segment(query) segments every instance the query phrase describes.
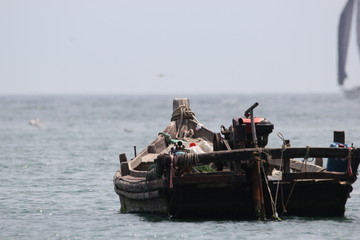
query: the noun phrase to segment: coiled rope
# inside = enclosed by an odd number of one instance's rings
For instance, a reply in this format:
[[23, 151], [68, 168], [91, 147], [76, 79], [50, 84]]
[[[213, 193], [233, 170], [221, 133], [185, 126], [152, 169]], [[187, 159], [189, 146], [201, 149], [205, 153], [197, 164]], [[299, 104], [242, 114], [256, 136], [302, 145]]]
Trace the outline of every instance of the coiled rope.
[[176, 135], [176, 137], [179, 137], [179, 134], [182, 128], [184, 119], [189, 119], [194, 120], [197, 124], [201, 124], [200, 123], [197, 119], [196, 120], [195, 113], [191, 111], [191, 110], [188, 106], [184, 105], [180, 105], [180, 106], [176, 108], [173, 112], [172, 116], [171, 121], [174, 121], [180, 119], [179, 124]]
[[184, 164], [186, 168], [190, 168], [194, 166], [197, 166], [199, 162], [199, 159], [197, 154], [193, 153], [188, 153], [184, 155]]
[[191, 111], [191, 110], [188, 106], [184, 105], [181, 105], [178, 107], [173, 111], [171, 121], [174, 121], [180, 118], [180, 119], [184, 117], [191, 119], [195, 119], [195, 113]]

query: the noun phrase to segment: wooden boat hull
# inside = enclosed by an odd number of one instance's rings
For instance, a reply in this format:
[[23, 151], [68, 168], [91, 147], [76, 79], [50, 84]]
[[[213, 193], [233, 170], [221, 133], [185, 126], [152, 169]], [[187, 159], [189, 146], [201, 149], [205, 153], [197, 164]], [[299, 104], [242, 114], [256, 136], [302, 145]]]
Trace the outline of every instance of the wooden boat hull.
[[[120, 195], [121, 206], [122, 212], [135, 213], [153, 213], [164, 214], [181, 218], [219, 218], [242, 219], [254, 219], [255, 215], [252, 187], [252, 183], [244, 175], [236, 174], [212, 173], [210, 174], [191, 174], [179, 177], [173, 179], [173, 188], [166, 188], [166, 179], [154, 180], [146, 183], [151, 191], [127, 192], [120, 190], [122, 184], [119, 178], [115, 185], [115, 191]], [[273, 201], [277, 201], [276, 207], [277, 213], [281, 216], [303, 216], [312, 217], [316, 216], [325, 217], [339, 217], [344, 216], [346, 202], [349, 195], [352, 190], [351, 183], [346, 181], [328, 180], [311, 180], [307, 180], [287, 182], [274, 180], [268, 182]], [[267, 218], [271, 218], [274, 213], [272, 210], [270, 195], [265, 183], [263, 183], [265, 208]], [[163, 187], [153, 190], [159, 183], [163, 183]]]
[[[284, 197], [280, 201], [277, 206], [280, 214], [295, 216], [302, 216], [313, 217], [317, 216], [324, 217], [340, 217], [344, 216], [346, 202], [352, 190], [352, 185], [348, 182], [344, 181], [326, 180], [322, 181], [310, 180], [302, 181], [290, 183], [282, 184]], [[283, 207], [282, 202], [285, 201], [284, 204], [288, 201], [287, 207]], [[273, 189], [277, 183], [273, 183]]]

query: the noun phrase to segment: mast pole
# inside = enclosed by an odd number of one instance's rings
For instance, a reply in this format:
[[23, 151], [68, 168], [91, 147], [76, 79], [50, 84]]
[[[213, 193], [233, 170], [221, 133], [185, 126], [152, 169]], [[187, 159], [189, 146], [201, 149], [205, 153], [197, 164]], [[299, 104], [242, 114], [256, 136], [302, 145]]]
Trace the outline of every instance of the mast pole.
[[[254, 203], [255, 217], [259, 220], [265, 220], [266, 216], [265, 211], [264, 197], [262, 185], [261, 172], [261, 159], [259, 153], [260, 152], [254, 152], [253, 155], [254, 167], [252, 171], [252, 179], [253, 199]], [[254, 103], [249, 109], [245, 111], [245, 116], [248, 117], [250, 116], [251, 122], [252, 139], [253, 145], [254, 148], [258, 148], [256, 130], [254, 119], [254, 108], [258, 107], [258, 102]]]

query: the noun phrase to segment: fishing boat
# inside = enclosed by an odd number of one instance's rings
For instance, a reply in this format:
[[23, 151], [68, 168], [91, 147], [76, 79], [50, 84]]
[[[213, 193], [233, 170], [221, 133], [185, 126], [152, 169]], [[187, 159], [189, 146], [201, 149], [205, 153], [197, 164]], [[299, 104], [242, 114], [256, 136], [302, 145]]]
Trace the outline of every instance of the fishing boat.
[[356, 98], [360, 98], [360, 86], [348, 87], [343, 86], [346, 78], [347, 78], [346, 69], [345, 71], [348, 50], [352, 23], [353, 19], [353, 14], [356, 14], [356, 20], [355, 25], [357, 36], [357, 41], [359, 52], [360, 50], [360, 0], [348, 0], [346, 3], [344, 8], [341, 13], [340, 18], [338, 29], [338, 84], [341, 88], [345, 96], [346, 97], [352, 99]]
[[[341, 131], [334, 131], [334, 143], [328, 147], [292, 147], [289, 140], [282, 138], [283, 144], [277, 148], [267, 148], [268, 136], [272, 133], [274, 125], [264, 118], [254, 116], [254, 109], [258, 106], [258, 102], [245, 111], [244, 116], [233, 118], [230, 127], [221, 126], [218, 133], [211, 131], [198, 121], [191, 109], [188, 98], [178, 98], [173, 100], [173, 113], [170, 122], [146, 148], [129, 161], [124, 153], [119, 155], [120, 165], [113, 178], [114, 188], [120, 199], [122, 213], [140, 213], [163, 214], [179, 218], [214, 218], [259, 219], [279, 218], [283, 216], [344, 216], [346, 203], [352, 190], [352, 184], [357, 180], [357, 172], [360, 159], [360, 149], [345, 144], [345, 133]], [[327, 162], [325, 167], [322, 162]]]

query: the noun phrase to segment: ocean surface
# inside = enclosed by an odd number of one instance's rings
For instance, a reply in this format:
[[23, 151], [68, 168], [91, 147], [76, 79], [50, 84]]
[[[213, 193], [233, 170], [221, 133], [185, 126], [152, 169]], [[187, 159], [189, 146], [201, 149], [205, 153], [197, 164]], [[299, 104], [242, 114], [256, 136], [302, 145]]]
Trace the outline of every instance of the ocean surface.
[[[360, 180], [353, 185], [354, 189], [348, 201], [345, 217], [339, 218], [311, 218], [289, 217], [280, 221], [178, 220], [164, 217], [135, 214], [122, 214], [118, 197], [113, 190], [112, 178], [119, 165], [118, 153], [126, 153], [129, 159], [133, 157], [133, 146], [137, 146], [138, 151], [146, 147], [169, 122], [172, 114], [172, 101], [174, 97], [185, 97], [166, 95], [56, 95], [22, 96], [5, 95], [0, 97], [0, 239], [214, 239], [345, 239], [360, 239]], [[265, 117], [276, 126], [270, 137], [268, 147], [280, 147], [282, 142], [276, 133], [280, 132], [291, 141], [292, 146], [329, 146], [333, 139], [333, 130], [345, 130], [347, 143], [360, 147], [360, 105], [358, 100], [347, 100], [340, 94], [256, 95], [189, 95], [191, 107], [199, 121], [213, 131], [219, 132], [221, 124], [229, 128], [233, 117], [243, 116], [245, 110], [257, 101], [259, 105], [255, 110], [255, 116]]]

